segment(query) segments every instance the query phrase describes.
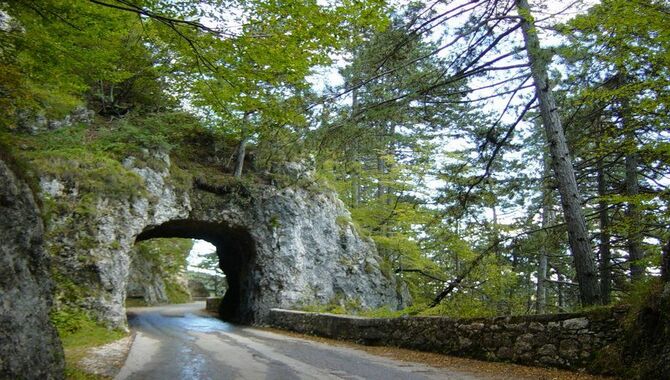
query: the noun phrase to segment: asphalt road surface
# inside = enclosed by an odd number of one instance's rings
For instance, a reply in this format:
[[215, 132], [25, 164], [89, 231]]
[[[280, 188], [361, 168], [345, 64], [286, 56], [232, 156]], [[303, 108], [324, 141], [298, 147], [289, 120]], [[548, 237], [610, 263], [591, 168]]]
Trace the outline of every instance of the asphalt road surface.
[[129, 309], [129, 324], [136, 336], [125, 364], [115, 379], [169, 380], [266, 379], [377, 379], [381, 380], [412, 379], [483, 379], [477, 375], [441, 368], [434, 368], [423, 364], [398, 361], [369, 354], [360, 350], [300, 339], [253, 328], [236, 326], [223, 322], [204, 313], [204, 302], [188, 304]]

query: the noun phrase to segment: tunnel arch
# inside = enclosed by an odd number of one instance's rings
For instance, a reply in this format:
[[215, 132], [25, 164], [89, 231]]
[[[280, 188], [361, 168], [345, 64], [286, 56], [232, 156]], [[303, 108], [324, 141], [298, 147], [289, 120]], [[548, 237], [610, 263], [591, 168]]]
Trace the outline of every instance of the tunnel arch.
[[256, 263], [256, 252], [254, 240], [248, 230], [242, 227], [231, 226], [225, 223], [220, 223], [187, 219], [172, 220], [156, 226], [149, 226], [136, 237], [135, 242], [158, 238], [186, 238], [206, 240], [215, 246], [219, 262], [219, 266], [226, 276], [228, 288], [223, 298], [218, 312], [222, 318], [232, 322], [250, 324], [254, 322], [254, 314], [252, 308], [251, 292], [254, 288], [254, 277], [253, 273]]

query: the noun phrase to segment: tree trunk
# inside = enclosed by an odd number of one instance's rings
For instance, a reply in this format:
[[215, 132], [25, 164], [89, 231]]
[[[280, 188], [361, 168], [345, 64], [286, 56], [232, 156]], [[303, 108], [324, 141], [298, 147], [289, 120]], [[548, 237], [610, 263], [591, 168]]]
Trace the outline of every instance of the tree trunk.
[[579, 284], [580, 297], [582, 305], [592, 305], [600, 302], [600, 293], [595, 262], [591, 248], [585, 218], [581, 208], [581, 199], [577, 186], [575, 175], [563, 129], [548, 78], [547, 69], [548, 64], [541, 50], [538, 36], [530, 12], [527, 0], [517, 0], [516, 4], [519, 13], [522, 17], [521, 26], [525, 43], [525, 49], [528, 56], [546, 136], [549, 146], [553, 168], [558, 184], [562, 207], [567, 226], [569, 242]]
[[[396, 130], [396, 125], [391, 125], [388, 132], [389, 138], [389, 142], [387, 147], [386, 153], [388, 157], [395, 157], [395, 145], [394, 141]], [[392, 166], [395, 160], [390, 163], [391, 167], [384, 161], [385, 166], [384, 169], [385, 173], [391, 173]], [[393, 194], [393, 189], [389, 186], [384, 187], [385, 194], [389, 195]], [[392, 200], [390, 195], [386, 200], [387, 205], [391, 205]]]
[[246, 154], [246, 145], [249, 139], [248, 133], [246, 131], [247, 127], [246, 125], [248, 121], [250, 114], [248, 111], [244, 115], [242, 123], [242, 137], [238, 145], [236, 152], [236, 160], [234, 174], [234, 178], [240, 178], [242, 174], [245, 156]]
[[246, 145], [248, 140], [248, 136], [244, 136], [239, 143], [237, 148], [236, 161], [234, 173], [234, 178], [240, 178], [242, 174], [244, 162], [246, 151]]
[[384, 158], [378, 155], [377, 160], [378, 181], [377, 185], [376, 198], [380, 200], [383, 196], [385, 192], [385, 188], [383, 182], [383, 177], [386, 171], [385, 165]]
[[644, 278], [646, 268], [643, 262], [643, 252], [641, 248], [640, 228], [641, 220], [637, 204], [635, 199], [639, 194], [638, 173], [637, 175], [638, 163], [638, 156], [635, 139], [635, 135], [631, 126], [627, 125], [626, 118], [623, 118], [625, 131], [626, 147], [631, 151], [626, 155], [625, 162], [625, 182], [626, 194], [629, 198], [626, 213], [628, 229], [627, 240], [627, 246], [629, 254], [629, 258], [631, 277], [631, 281], [636, 282]]
[[[508, 287], [506, 306], [505, 304], [501, 305], [504, 307], [504, 315], [512, 315], [512, 308], [514, 297], [515, 290], [512, 286]], [[511, 264], [513, 273], [519, 273], [518, 268], [518, 256], [516, 253], [516, 249], [511, 249]]]
[[356, 173], [352, 175], [352, 207], [358, 207], [360, 204], [360, 180], [359, 175]]
[[[360, 204], [361, 199], [361, 195], [360, 191], [361, 189], [360, 180], [360, 176], [357, 170], [352, 176], [352, 206], [357, 208]], [[358, 88], [354, 88], [351, 93], [352, 93], [352, 97], [351, 112], [350, 117], [353, 119], [356, 115], [358, 111], [359, 105], [358, 92]], [[353, 84], [348, 84], [349, 87]], [[354, 160], [358, 160], [355, 157]]]
[[436, 306], [447, 296], [455, 289], [459, 286], [459, 285], [472, 271], [481, 261], [487, 254], [489, 252], [485, 251], [477, 256], [467, 267], [464, 271], [458, 274], [433, 300], [429, 305], [428, 308], [432, 308]]
[[557, 300], [559, 311], [561, 311], [565, 310], [565, 305], [564, 284], [565, 280], [564, 282], [565, 277], [555, 268], [557, 275], [558, 282], [557, 283]]
[[542, 228], [545, 229], [543, 233], [545, 237], [545, 241], [540, 250], [540, 256], [538, 262], [536, 300], [536, 314], [542, 314], [546, 312], [546, 287], [548, 264], [549, 238], [549, 234], [546, 229], [554, 220], [554, 214], [552, 198], [552, 192], [547, 179], [550, 173], [550, 159], [547, 153], [543, 152], [543, 177], [546, 179], [543, 181], [542, 194]]
[[496, 259], [500, 264], [502, 260], [502, 253], [500, 247], [500, 237], [499, 224], [496, 204], [492, 204], [492, 232], [493, 236], [492, 236], [494, 248], [493, 249]]
[[[598, 208], [600, 233], [599, 238], [600, 242], [599, 245], [600, 267], [599, 266], [602, 303], [608, 305], [611, 301], [611, 286], [612, 282], [611, 275], [611, 246], [610, 242], [611, 238], [609, 230], [610, 226], [608, 204], [604, 199], [607, 194], [607, 187], [603, 159], [601, 158], [597, 164], [597, 189], [599, 200]], [[597, 131], [599, 135], [597, 139], [597, 151], [601, 151], [600, 147], [600, 143], [604, 137], [604, 135], [599, 118], [595, 122]]]
[[538, 268], [537, 288], [536, 295], [536, 314], [544, 314], [546, 311], [546, 286], [547, 274], [548, 260], [545, 247], [543, 248], [539, 259]]
[[663, 247], [662, 252], [661, 275], [663, 282], [670, 282], [670, 239], [668, 239], [668, 243]]

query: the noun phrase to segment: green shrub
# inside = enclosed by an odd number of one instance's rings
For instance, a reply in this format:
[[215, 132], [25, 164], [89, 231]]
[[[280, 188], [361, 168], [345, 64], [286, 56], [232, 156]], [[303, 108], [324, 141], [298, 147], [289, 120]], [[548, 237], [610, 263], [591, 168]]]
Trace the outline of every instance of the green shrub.
[[59, 309], [53, 311], [50, 316], [52, 321], [58, 332], [65, 349], [90, 347], [102, 345], [119, 339], [126, 335], [124, 331], [110, 329], [95, 320], [85, 311], [79, 308], [68, 306], [64, 306]]
[[99, 346], [110, 343], [122, 338], [127, 335], [124, 331], [111, 329], [96, 321], [84, 310], [79, 308], [67, 306], [64, 306], [59, 309], [52, 311], [50, 316], [52, 322], [56, 328], [64, 348], [66, 365], [65, 372], [65, 378], [71, 380], [107, 379], [107, 377], [91, 374], [84, 371], [77, 366], [80, 360], [86, 356], [87, 348]]
[[670, 283], [663, 283], [659, 278], [653, 278], [636, 285], [622, 303], [630, 306], [629, 310], [622, 322], [622, 333], [620, 339], [598, 352], [591, 368], [593, 372], [615, 375], [628, 379], [661, 379], [670, 378], [670, 312]]
[[189, 292], [178, 284], [166, 281], [165, 286], [168, 299], [168, 302], [172, 304], [186, 303], [191, 301], [190, 294]]

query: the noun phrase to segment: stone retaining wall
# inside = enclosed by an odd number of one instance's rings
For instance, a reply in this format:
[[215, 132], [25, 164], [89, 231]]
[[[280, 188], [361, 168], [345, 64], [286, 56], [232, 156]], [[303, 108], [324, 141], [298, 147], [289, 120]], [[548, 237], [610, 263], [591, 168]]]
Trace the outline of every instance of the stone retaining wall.
[[216, 312], [218, 312], [222, 299], [221, 297], [208, 297], [204, 300], [206, 301], [206, 305], [205, 309], [209, 311]]
[[392, 346], [493, 361], [505, 361], [529, 365], [558, 367], [579, 370], [588, 368], [599, 350], [614, 341], [621, 333], [619, 322], [627, 310], [622, 308], [611, 308], [595, 312], [583, 313], [467, 319], [453, 319], [442, 317], [367, 318], [276, 309], [270, 310], [270, 322], [272, 326], [297, 332], [344, 340], [349, 340], [368, 345]]

